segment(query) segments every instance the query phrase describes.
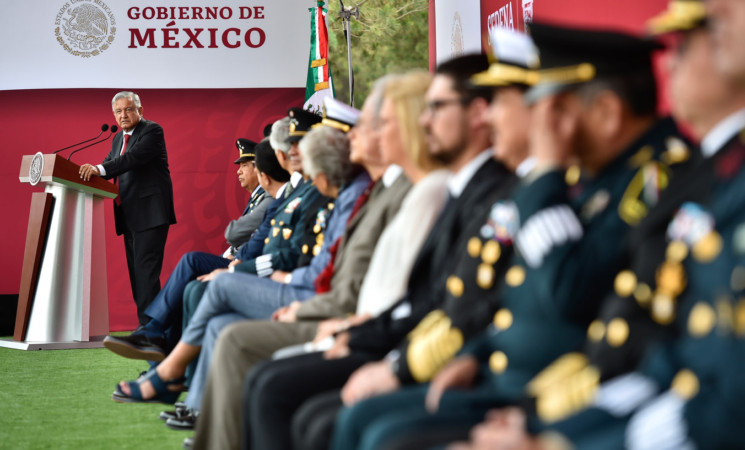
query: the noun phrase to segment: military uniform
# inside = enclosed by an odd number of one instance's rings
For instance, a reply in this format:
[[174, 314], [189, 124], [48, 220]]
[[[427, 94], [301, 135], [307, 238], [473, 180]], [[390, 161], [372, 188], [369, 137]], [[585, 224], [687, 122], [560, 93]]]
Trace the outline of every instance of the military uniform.
[[301, 252], [297, 264], [298, 268], [308, 265], [313, 257], [319, 253], [324, 243], [326, 226], [334, 208], [334, 201], [329, 201], [324, 204], [320, 201], [315, 209], [315, 216], [309, 215], [301, 243]]

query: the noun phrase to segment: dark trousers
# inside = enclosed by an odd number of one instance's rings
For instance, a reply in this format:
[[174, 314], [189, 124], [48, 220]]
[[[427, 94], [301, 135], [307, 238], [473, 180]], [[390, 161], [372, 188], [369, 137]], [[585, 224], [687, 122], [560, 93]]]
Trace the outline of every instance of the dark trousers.
[[373, 359], [355, 352], [344, 358], [328, 360], [323, 358], [323, 353], [319, 352], [264, 363], [255, 367], [247, 376], [244, 385], [244, 426], [242, 440], [242, 448], [263, 449], [292, 448], [291, 427], [293, 415], [305, 401], [316, 395], [341, 388], [353, 371]]
[[134, 300], [137, 307], [138, 319], [142, 326], [149, 320], [145, 311], [160, 290], [160, 277], [164, 256], [164, 250], [170, 225], [163, 225], [142, 231], [129, 231], [124, 233], [125, 250], [131, 287]]

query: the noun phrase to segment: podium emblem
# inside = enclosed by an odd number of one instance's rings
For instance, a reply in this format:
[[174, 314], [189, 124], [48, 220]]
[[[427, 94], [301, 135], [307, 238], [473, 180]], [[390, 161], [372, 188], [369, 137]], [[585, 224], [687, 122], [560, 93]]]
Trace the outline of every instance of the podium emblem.
[[29, 181], [31, 185], [36, 185], [41, 180], [41, 176], [44, 168], [44, 157], [41, 152], [37, 152], [32, 159], [31, 164], [29, 170]]

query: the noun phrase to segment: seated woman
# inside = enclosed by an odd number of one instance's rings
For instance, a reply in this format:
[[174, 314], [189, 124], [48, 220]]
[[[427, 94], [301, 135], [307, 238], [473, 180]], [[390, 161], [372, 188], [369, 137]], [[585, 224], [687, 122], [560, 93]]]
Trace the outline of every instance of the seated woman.
[[[189, 363], [199, 356], [208, 326], [218, 329], [234, 321], [250, 318], [260, 319], [269, 317], [258, 317], [248, 291], [245, 297], [232, 299], [218, 305], [207, 301], [211, 286], [205, 295], [205, 299], [200, 303], [192, 319], [184, 330], [182, 338], [170, 354], [160, 364], [136, 381], [124, 381], [119, 384], [113, 396], [114, 400], [120, 402], [155, 402], [174, 403], [183, 389], [184, 374]], [[311, 161], [303, 161], [310, 171], [308, 175], [313, 179], [322, 195], [334, 198], [338, 198], [359, 171], [349, 160], [349, 140], [343, 132], [329, 127], [322, 127], [313, 130], [306, 135], [300, 143], [301, 153], [310, 155]], [[225, 274], [218, 277], [237, 275], [242, 274]], [[263, 175], [259, 166], [259, 176]], [[207, 367], [210, 361], [205, 361]]]

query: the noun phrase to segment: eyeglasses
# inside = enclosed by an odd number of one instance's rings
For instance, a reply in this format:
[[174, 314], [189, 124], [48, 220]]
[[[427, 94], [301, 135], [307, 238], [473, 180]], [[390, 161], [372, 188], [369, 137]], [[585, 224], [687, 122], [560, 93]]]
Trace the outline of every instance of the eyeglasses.
[[434, 115], [442, 108], [451, 104], [456, 104], [463, 105], [467, 104], [467, 100], [463, 98], [453, 98], [451, 99], [434, 100], [427, 103], [427, 109], [430, 114]]

